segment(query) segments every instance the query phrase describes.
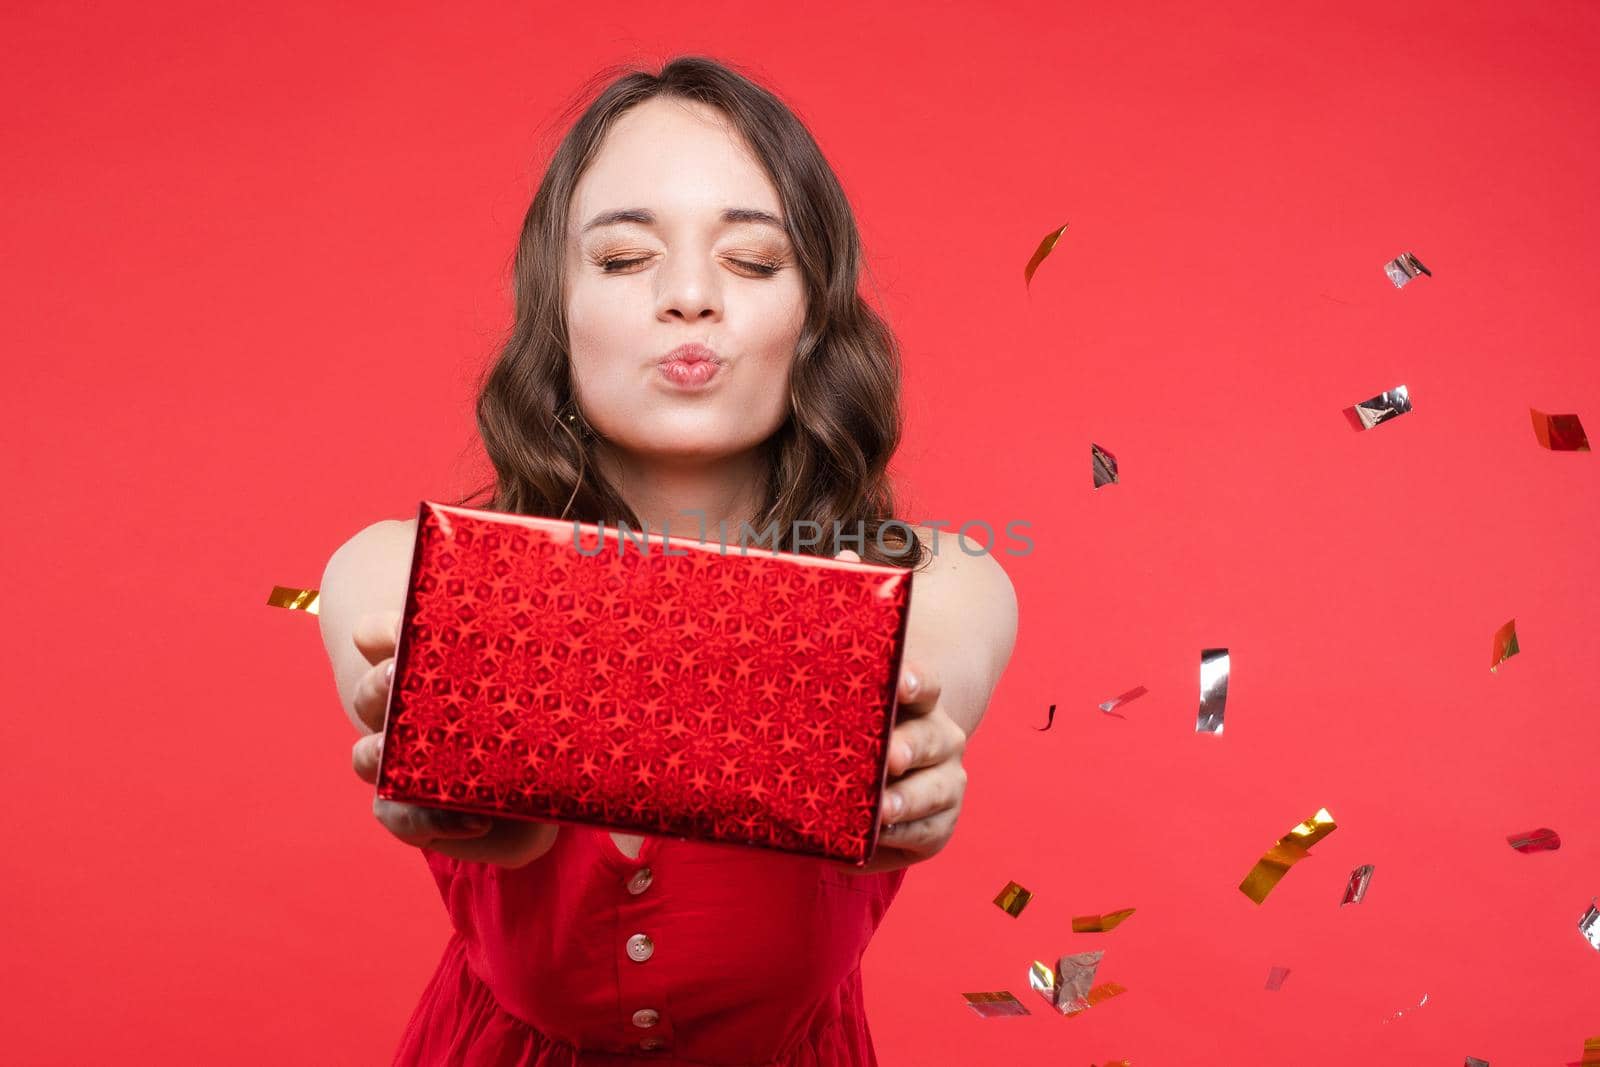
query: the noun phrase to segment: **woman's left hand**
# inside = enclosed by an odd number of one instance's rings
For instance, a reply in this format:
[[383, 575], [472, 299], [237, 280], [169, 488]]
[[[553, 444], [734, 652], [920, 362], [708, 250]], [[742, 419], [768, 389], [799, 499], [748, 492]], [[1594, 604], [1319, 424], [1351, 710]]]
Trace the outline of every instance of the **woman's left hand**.
[[967, 783], [967, 773], [961, 761], [968, 735], [939, 705], [940, 683], [926, 667], [906, 663], [901, 672], [898, 721], [891, 735], [888, 769], [889, 782], [884, 792], [881, 836], [874, 857], [863, 867], [851, 867], [857, 874], [889, 870], [927, 860], [943, 849], [953, 834]]
[[[953, 834], [967, 783], [967, 772], [961, 762], [968, 734], [940, 707], [940, 682], [928, 665], [903, 661], [899, 680], [897, 722], [891, 734], [888, 761], [888, 783], [884, 792], [881, 817], [883, 825], [875, 854], [865, 866], [841, 865], [850, 873], [863, 874], [896, 869], [929, 859], [943, 849]], [[839, 558], [860, 558], [847, 550]]]

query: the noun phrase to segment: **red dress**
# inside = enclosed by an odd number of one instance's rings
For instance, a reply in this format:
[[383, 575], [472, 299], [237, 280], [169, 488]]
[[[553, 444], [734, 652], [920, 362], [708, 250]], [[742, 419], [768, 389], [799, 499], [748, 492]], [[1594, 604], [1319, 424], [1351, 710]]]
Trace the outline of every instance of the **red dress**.
[[404, 1033], [394, 1064], [476, 1067], [637, 1067], [649, 1063], [686, 1067], [862, 1067], [877, 1063], [863, 1008], [860, 957], [903, 881], [906, 869], [855, 875], [828, 861], [770, 850], [646, 836], [637, 860], [624, 854], [604, 829], [563, 824], [550, 851], [521, 869], [460, 861], [423, 849], [455, 929]]

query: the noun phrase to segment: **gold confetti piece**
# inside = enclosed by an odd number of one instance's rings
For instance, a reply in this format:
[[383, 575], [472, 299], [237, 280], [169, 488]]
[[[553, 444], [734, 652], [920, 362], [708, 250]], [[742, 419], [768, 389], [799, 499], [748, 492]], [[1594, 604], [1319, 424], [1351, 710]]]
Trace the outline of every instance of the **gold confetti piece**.
[[1356, 431], [1368, 430], [1381, 423], [1410, 412], [1412, 405], [1407, 386], [1403, 384], [1360, 403], [1344, 409], [1343, 413]]
[[1578, 928], [1593, 949], [1600, 950], [1600, 908], [1596, 908], [1595, 899], [1592, 898], [1590, 906], [1578, 924]]
[[1222, 736], [1224, 726], [1224, 716], [1230, 671], [1230, 658], [1228, 649], [1204, 649], [1201, 654], [1200, 677], [1200, 704], [1195, 732]]
[[1374, 869], [1374, 865], [1366, 864], [1355, 869], [1351, 874], [1341, 902], [1341, 906], [1354, 903], [1359, 904], [1364, 900]]
[[982, 1018], [1030, 1015], [1032, 1013], [1012, 994], [1007, 991], [997, 992], [976, 992], [963, 994], [969, 1007]]
[[1133, 914], [1136, 909], [1128, 908], [1110, 913], [1077, 917], [1072, 918], [1072, 930], [1077, 933], [1092, 932], [1104, 932], [1112, 930]]
[[[1103, 1067], [1132, 1067], [1132, 1061], [1128, 1059], [1122, 1059], [1124, 1060], [1110, 1061]], [[1090, 1067], [1096, 1067], [1092, 1063]]]
[[1465, 1060], [1464, 1067], [1490, 1067], [1489, 1061], [1468, 1055]]
[[1432, 272], [1426, 268], [1411, 252], [1404, 252], [1384, 265], [1385, 272], [1396, 288], [1402, 288], [1412, 279], [1423, 273], [1431, 277]]
[[1084, 1007], [1073, 1010], [1064, 1014], [1076, 1015], [1107, 1000], [1127, 992], [1126, 988], [1115, 982], [1105, 982], [1091, 988], [1084, 999]]
[[1141, 685], [1118, 696], [1107, 702], [1101, 703], [1098, 707], [1104, 712], [1120, 718], [1127, 718], [1113, 710], [1117, 707], [1147, 693], [1147, 688]]
[[1031, 898], [1033, 894], [1014, 881], [1009, 881], [994, 900], [995, 904], [1012, 917], [1018, 917]]
[[318, 602], [319, 594], [318, 589], [310, 589], [274, 586], [267, 599], [267, 605], [294, 610], [302, 610], [314, 615], [319, 614]]
[[1261, 857], [1238, 887], [1257, 904], [1261, 904], [1290, 867], [1309, 855], [1309, 849], [1337, 828], [1334, 818], [1325, 808], [1321, 808], [1315, 815], [1296, 826]]
[[1290, 972], [1289, 968], [1274, 965], [1269, 972], [1265, 987], [1268, 991], [1279, 991]]
[[1058, 240], [1068, 227], [1069, 223], [1048, 234], [1042, 239], [1025, 268], [1025, 288], [1031, 285], [1031, 280], [1037, 268], [1053, 249]]
[[1514, 618], [1496, 632], [1492, 651], [1491, 672], [1497, 672], [1498, 665], [1520, 651], [1515, 630], [1515, 622]]
[[1574, 414], [1564, 414], [1554, 415], [1542, 413], [1536, 409], [1530, 409], [1536, 438], [1544, 448], [1554, 451], [1590, 451], [1590, 446], [1578, 415]]
[[1510, 835], [1507, 839], [1512, 848], [1524, 854], [1558, 850], [1560, 846], [1560, 836], [1551, 828], [1540, 828], [1521, 834]]
[[1583, 1056], [1578, 1067], [1595, 1067], [1600, 1064], [1600, 1036], [1587, 1038], [1585, 1042]]
[[1097, 489], [1104, 485], [1119, 483], [1117, 460], [1115, 456], [1097, 444], [1091, 442], [1091, 454], [1093, 481], [1093, 488]]
[[1056, 710], [1056, 704], [1050, 704], [1048, 711], [1048, 715], [1046, 727], [1035, 727], [1036, 730], [1043, 731], [1048, 731], [1053, 725], [1053, 721]]

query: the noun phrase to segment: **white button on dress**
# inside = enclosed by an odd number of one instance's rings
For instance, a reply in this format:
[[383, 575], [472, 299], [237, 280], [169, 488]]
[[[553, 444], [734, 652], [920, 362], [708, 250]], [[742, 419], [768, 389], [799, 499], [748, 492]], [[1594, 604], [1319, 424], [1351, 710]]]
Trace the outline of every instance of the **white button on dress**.
[[637, 933], [628, 938], [626, 945], [626, 952], [633, 961], [642, 963], [650, 959], [653, 954], [654, 948], [653, 942], [647, 934]]
[[642, 894], [652, 884], [653, 874], [649, 867], [644, 867], [634, 872], [627, 883], [627, 888], [630, 894], [637, 895]]
[[648, 1028], [656, 1025], [659, 1020], [659, 1013], [653, 1009], [646, 1008], [636, 1011], [633, 1015], [632, 1020], [634, 1025], [641, 1028]]

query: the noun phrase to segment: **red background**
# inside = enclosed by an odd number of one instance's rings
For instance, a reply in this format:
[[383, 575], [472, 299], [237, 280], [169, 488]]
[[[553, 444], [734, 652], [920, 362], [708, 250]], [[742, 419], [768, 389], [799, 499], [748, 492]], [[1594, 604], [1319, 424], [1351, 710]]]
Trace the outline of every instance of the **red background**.
[[[509, 314], [504, 271], [559, 105], [606, 64], [703, 51], [746, 66], [799, 109], [843, 178], [870, 252], [870, 289], [907, 347], [909, 433], [898, 464], [909, 518], [1031, 522], [1032, 555], [1003, 557], [1022, 604], [1017, 654], [969, 751], [970, 791], [956, 840], [911, 877], [865, 960], [872, 1021], [885, 1067], [931, 1063], [1340, 1064], [1565, 1064], [1600, 1027], [1600, 959], [1574, 927], [1600, 885], [1596, 620], [1598, 457], [1539, 449], [1527, 409], [1578, 413], [1600, 435], [1600, 379], [1594, 359], [1600, 14], [1591, 4], [1360, 3], [1310, 16], [1260, 4], [924, 3], [897, 5], [618, 4], [579, 17], [554, 5], [263, 5], [249, 12], [191, 3], [43, 5], [6, 13], [4, 264], [8, 634], [0, 763], [13, 803], [2, 833], [6, 1060], [13, 1062], [385, 1063], [446, 937], [445, 915], [420, 857], [381, 832], [359, 781], [314, 619], [263, 606], [270, 585], [315, 585], [330, 550], [362, 525], [463, 487], [471, 476], [471, 383]], [[1127, 994], [1075, 1019], [1049, 1015], [1025, 982], [1029, 961], [1097, 947]], [[1259, 908], [1235, 887], [1267, 845], [1325, 805], [1340, 824]], [[1225, 737], [1195, 735], [1199, 650], [1233, 650]], [[1365, 434], [1351, 431], [1339, 409], [1404, 382], [1416, 411]], [[1022, 995], [1031, 1017], [980, 1021], [959, 994], [1001, 988]], [[1559, 853], [1523, 857], [1504, 838], [1543, 825], [1563, 834]], [[1407, 249], [1436, 273], [1395, 291], [1380, 264]], [[1123, 484], [1091, 491], [1089, 441], [1118, 455]], [[1072, 935], [1071, 915], [1137, 907], [1112, 934]], [[1490, 674], [1491, 634], [1514, 616], [1523, 652]], [[1025, 292], [1020, 271], [1042, 234], [1072, 224]], [[1345, 878], [1361, 862], [1377, 865], [1366, 903], [1339, 908]], [[1009, 878], [1037, 893], [1017, 920], [990, 903]], [[1095, 705], [1140, 683], [1151, 690], [1116, 720]], [[1293, 970], [1281, 992], [1262, 989], [1272, 965]]]

